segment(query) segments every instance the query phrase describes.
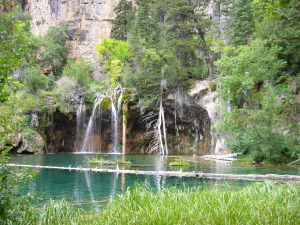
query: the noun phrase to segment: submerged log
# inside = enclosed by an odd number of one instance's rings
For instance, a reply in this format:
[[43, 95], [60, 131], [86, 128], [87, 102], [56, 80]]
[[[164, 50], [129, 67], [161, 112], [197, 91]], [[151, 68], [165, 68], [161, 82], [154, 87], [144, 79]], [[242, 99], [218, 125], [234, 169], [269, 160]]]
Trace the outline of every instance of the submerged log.
[[116, 162], [108, 161], [95, 161], [94, 164], [98, 164], [111, 165], [116, 165], [117, 163]]
[[287, 164], [288, 165], [292, 165], [300, 161], [300, 158], [292, 162]]
[[252, 174], [217, 174], [197, 172], [193, 171], [194, 172], [171, 171], [148, 171], [130, 170], [108, 169], [89, 168], [75, 167], [65, 167], [43, 166], [38, 165], [36, 166], [32, 165], [10, 164], [6, 164], [13, 167], [23, 167], [34, 168], [49, 169], [53, 169], [83, 171], [99, 172], [106, 173], [122, 173], [126, 174], [149, 175], [169, 176], [182, 177], [194, 177], [203, 178], [226, 179], [232, 179], [255, 180], [271, 180], [294, 181], [300, 181], [300, 176], [292, 175], [286, 175], [268, 174], [264, 175]]

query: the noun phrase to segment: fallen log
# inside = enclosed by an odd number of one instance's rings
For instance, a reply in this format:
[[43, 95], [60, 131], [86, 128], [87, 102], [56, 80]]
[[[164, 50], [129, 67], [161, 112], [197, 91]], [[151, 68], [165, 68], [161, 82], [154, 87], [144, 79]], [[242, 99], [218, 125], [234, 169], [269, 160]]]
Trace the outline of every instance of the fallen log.
[[224, 179], [231, 179], [254, 180], [265, 180], [296, 181], [300, 181], [300, 176], [292, 175], [286, 175], [268, 174], [264, 175], [252, 174], [217, 174], [197, 172], [193, 171], [194, 172], [171, 171], [148, 171], [130, 170], [108, 169], [89, 168], [77, 167], [65, 167], [43, 166], [38, 165], [36, 166], [32, 165], [12, 164], [6, 164], [13, 167], [25, 167], [32, 168], [49, 169], [53, 169], [81, 171], [99, 172], [106, 173], [121, 173], [125, 174], [148, 175], [164, 176], [187, 177], [203, 178]]
[[292, 162], [287, 164], [288, 165], [292, 165], [300, 161], [300, 158]]
[[116, 165], [117, 163], [116, 162], [106, 161], [97, 161], [95, 162], [94, 163], [94, 164], [98, 164], [111, 165]]

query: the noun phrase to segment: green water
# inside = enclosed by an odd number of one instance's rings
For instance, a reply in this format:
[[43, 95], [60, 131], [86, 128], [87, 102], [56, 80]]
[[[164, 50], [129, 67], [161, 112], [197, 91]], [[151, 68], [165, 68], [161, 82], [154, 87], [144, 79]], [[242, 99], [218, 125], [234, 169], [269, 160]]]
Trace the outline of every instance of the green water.
[[[168, 177], [160, 176], [147, 176], [127, 174], [106, 173], [60, 170], [40, 169], [34, 181], [24, 188], [27, 190], [32, 190], [43, 199], [38, 205], [42, 205], [50, 199], [65, 199], [70, 202], [75, 203], [82, 203], [102, 201], [111, 198], [114, 194], [125, 192], [127, 188], [133, 186], [136, 182], [149, 184], [153, 188], [158, 190], [169, 187], [176, 187], [181, 188], [185, 186], [193, 187], [204, 185], [218, 185], [227, 184], [238, 187], [247, 186], [254, 181], [215, 179], [191, 178]], [[191, 164], [191, 166], [181, 168], [168, 166], [169, 163], [180, 157], [172, 156], [167, 157], [163, 156], [143, 155], [126, 155], [124, 160], [129, 160], [134, 164], [139, 164], [139, 167], [120, 166], [120, 169], [147, 170], [172, 170], [193, 171], [207, 173], [246, 174], [281, 174], [298, 175], [300, 172], [300, 166], [283, 166], [261, 165], [235, 165], [224, 163], [218, 163], [211, 161], [203, 161], [198, 158], [194, 161], [192, 156], [184, 156], [183, 158]], [[96, 167], [88, 165], [87, 161], [96, 155], [88, 154], [49, 154], [47, 155], [14, 155], [11, 161], [13, 163], [32, 165], [76, 167], [78, 166], [87, 167]], [[122, 157], [118, 155], [97, 155], [98, 158], [114, 161]], [[116, 169], [115, 165], [97, 167]], [[84, 207], [96, 207], [96, 204], [85, 204]]]

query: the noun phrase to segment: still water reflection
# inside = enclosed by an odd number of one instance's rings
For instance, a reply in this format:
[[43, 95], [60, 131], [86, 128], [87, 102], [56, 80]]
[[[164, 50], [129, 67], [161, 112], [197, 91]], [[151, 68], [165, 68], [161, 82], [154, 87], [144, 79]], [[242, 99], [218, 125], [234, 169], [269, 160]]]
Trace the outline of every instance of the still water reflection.
[[[88, 207], [96, 207], [95, 202], [106, 200], [110, 198], [115, 194], [124, 192], [136, 183], [146, 183], [156, 190], [160, 190], [164, 188], [173, 187], [181, 188], [185, 186], [193, 187], [204, 185], [218, 185], [227, 184], [237, 187], [241, 187], [249, 185], [253, 181], [237, 180], [214, 179], [169, 177], [159, 176], [145, 176], [129, 174], [105, 173], [82, 171], [40, 169], [35, 179], [26, 189], [34, 189], [35, 193], [44, 200], [39, 204], [42, 205], [50, 199], [65, 199], [70, 202], [75, 203], [91, 203], [84, 205]], [[210, 161], [202, 161], [198, 157], [195, 161], [192, 156], [184, 156], [184, 159], [189, 162], [192, 166], [183, 168], [173, 167], [169, 167], [168, 164], [180, 156], [169, 156], [137, 155], [126, 155], [124, 160], [130, 160], [135, 165], [139, 167], [131, 167], [125, 166], [119, 169], [148, 170], [172, 170], [193, 171], [207, 173], [247, 174], [283, 174], [298, 175], [300, 171], [300, 166], [282, 166], [260, 165], [235, 165]], [[103, 155], [81, 154], [50, 154], [48, 155], [14, 155], [11, 161], [13, 163], [32, 165], [76, 167], [78, 166], [87, 167], [95, 167], [89, 165], [87, 161], [94, 157], [102, 158], [105, 160], [115, 161], [123, 156], [117, 155]], [[115, 165], [101, 167], [104, 168], [116, 169]]]

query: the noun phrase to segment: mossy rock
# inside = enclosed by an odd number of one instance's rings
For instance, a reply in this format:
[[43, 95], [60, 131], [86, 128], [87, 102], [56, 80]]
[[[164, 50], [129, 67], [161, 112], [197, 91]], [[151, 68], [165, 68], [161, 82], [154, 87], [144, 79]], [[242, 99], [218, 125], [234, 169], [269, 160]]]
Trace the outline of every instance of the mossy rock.
[[108, 110], [110, 108], [111, 104], [111, 99], [109, 97], [105, 97], [101, 102], [100, 104], [100, 108], [103, 110]]
[[122, 101], [121, 99], [122, 102], [126, 101], [130, 101], [130, 97], [131, 91], [129, 89], [125, 89], [122, 96]]
[[217, 90], [217, 82], [211, 82], [210, 84], [210, 88], [212, 92]]

